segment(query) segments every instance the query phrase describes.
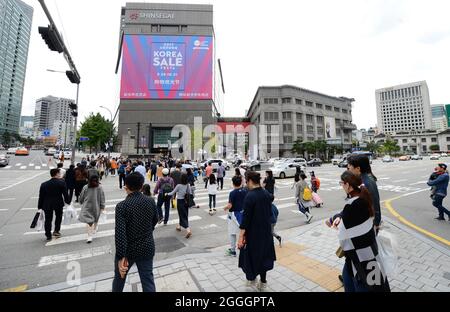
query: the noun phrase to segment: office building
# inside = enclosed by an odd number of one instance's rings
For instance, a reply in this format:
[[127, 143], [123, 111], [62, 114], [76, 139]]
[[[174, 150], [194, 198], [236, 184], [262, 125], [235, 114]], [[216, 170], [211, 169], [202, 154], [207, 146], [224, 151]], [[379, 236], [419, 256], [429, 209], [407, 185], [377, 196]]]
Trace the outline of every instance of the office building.
[[394, 133], [398, 131], [419, 130], [432, 130], [432, 122], [429, 91], [425, 80], [420, 82], [412, 83], [376, 90], [376, 97], [378, 125], [385, 134]]
[[352, 104], [355, 100], [351, 98], [330, 96], [317, 92], [289, 85], [270, 87], [259, 87], [250, 107], [247, 117], [257, 128], [264, 126], [267, 133], [267, 142], [258, 141], [258, 145], [267, 145], [269, 157], [280, 157], [276, 155], [270, 155], [271, 138], [277, 133], [279, 142], [279, 152], [282, 157], [292, 155], [292, 149], [295, 141], [310, 142], [324, 139], [330, 145], [336, 145], [348, 151], [352, 146], [352, 132], [358, 128], [352, 124]]
[[15, 133], [19, 133], [20, 120], [22, 108], [23, 93], [26, 73], [30, 35], [32, 23], [33, 8], [18, 0], [0, 0], [0, 140], [4, 132]]
[[432, 130], [443, 131], [445, 131], [448, 127], [449, 122], [448, 119], [447, 115], [446, 106], [444, 105], [433, 105], [431, 106], [432, 114]]
[[34, 135], [34, 131], [33, 133], [34, 127], [34, 116], [22, 116], [20, 122], [20, 126], [19, 135], [26, 138], [35, 136]]

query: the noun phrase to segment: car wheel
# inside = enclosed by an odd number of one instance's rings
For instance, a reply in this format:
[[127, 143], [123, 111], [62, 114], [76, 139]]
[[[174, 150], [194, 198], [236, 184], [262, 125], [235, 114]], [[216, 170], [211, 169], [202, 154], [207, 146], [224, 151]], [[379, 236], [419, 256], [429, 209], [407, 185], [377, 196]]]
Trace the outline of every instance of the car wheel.
[[281, 172], [283, 173], [280, 173], [280, 179], [285, 179], [286, 177], [285, 173]]

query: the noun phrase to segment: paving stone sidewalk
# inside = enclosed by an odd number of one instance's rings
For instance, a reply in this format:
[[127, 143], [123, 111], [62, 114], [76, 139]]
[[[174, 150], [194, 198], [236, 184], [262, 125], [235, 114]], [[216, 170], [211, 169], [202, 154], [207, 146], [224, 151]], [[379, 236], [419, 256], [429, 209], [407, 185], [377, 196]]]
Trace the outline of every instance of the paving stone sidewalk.
[[[276, 247], [277, 259], [274, 270], [268, 272], [268, 285], [267, 292], [342, 292], [343, 288], [338, 278], [343, 266], [343, 259], [338, 259], [335, 254], [338, 244], [336, 231], [328, 228], [322, 221], [278, 233], [285, 239], [282, 248]], [[238, 258], [225, 256], [226, 245], [209, 253], [189, 255], [154, 263], [155, 284], [158, 292], [257, 292], [256, 287], [246, 287], [245, 275], [237, 266]], [[391, 219], [385, 219], [384, 229], [395, 237], [399, 259], [399, 264], [396, 277], [389, 281], [393, 292], [450, 292], [450, 249], [434, 242], [416, 233]], [[29, 290], [35, 292], [111, 292], [113, 272], [82, 279], [79, 286], [69, 286], [65, 283]], [[130, 273], [125, 288], [125, 292], [137, 292], [142, 290], [137, 269], [133, 268]]]

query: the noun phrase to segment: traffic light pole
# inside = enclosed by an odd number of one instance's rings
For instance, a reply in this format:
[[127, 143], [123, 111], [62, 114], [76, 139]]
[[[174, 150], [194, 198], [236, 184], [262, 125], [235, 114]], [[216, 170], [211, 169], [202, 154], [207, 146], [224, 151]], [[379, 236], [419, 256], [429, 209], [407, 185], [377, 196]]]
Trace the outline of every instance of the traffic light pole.
[[[75, 165], [76, 148], [77, 142], [77, 127], [78, 113], [75, 117], [75, 119], [74, 124], [75, 122], [74, 131], [74, 140], [73, 144], [71, 161], [71, 165]], [[79, 93], [79, 84], [77, 84], [77, 89], [76, 104], [78, 107]]]

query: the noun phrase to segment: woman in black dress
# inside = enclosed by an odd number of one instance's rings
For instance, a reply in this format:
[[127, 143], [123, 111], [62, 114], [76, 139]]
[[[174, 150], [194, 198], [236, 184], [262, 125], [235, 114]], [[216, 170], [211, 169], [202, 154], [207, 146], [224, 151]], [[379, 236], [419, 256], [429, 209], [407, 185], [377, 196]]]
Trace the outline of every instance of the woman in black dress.
[[271, 194], [274, 195], [275, 187], [275, 179], [274, 179], [272, 171], [268, 170], [270, 171], [266, 171], [266, 177], [264, 181], [263, 180], [263, 185], [266, 191], [267, 191]]
[[270, 220], [272, 215], [271, 202], [272, 195], [261, 187], [261, 177], [259, 173], [253, 172], [247, 172], [246, 177], [249, 191], [244, 201], [243, 219], [239, 229], [241, 229], [238, 244], [240, 250], [239, 265], [246, 275], [247, 281], [247, 286], [255, 286], [257, 276], [260, 275], [260, 281], [257, 286], [260, 291], [267, 287], [266, 273], [273, 269], [276, 258], [275, 250], [273, 240]]

